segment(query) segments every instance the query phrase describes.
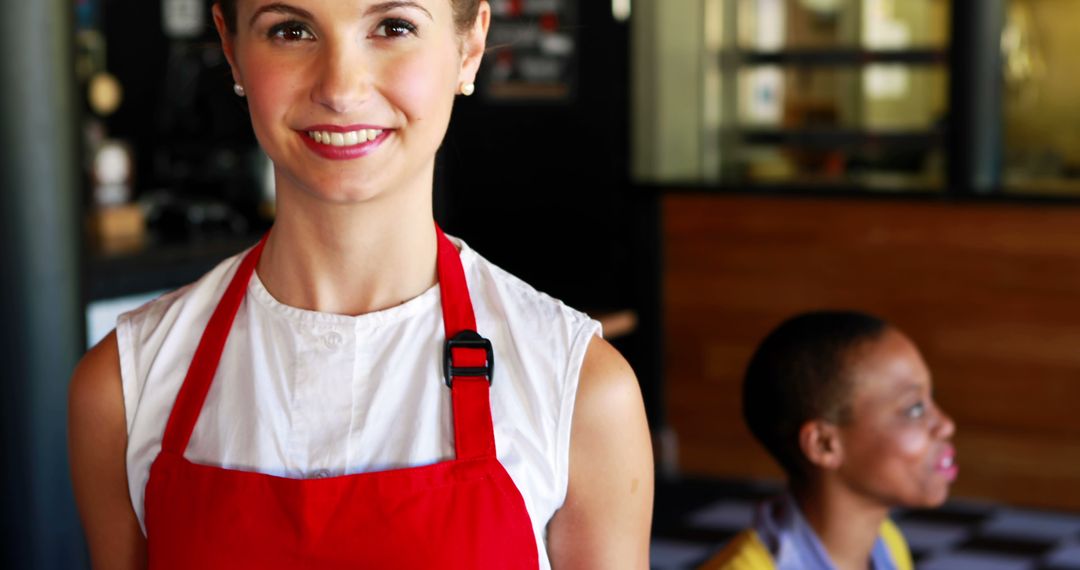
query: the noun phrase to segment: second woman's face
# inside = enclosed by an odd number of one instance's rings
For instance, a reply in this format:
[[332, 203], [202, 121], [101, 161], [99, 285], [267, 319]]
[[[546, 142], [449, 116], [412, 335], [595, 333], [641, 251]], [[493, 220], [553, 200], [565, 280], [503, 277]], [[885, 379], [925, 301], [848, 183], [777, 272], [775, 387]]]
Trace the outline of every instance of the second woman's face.
[[[370, 200], [392, 189], [420, 187], [429, 191], [435, 155], [447, 128], [455, 94], [461, 81], [471, 81], [479, 62], [474, 38], [457, 35], [450, 0], [239, 0], [235, 33], [222, 36], [237, 82], [244, 86], [255, 135], [277, 168], [278, 192], [293, 189], [331, 202], [348, 203]], [[220, 31], [223, 22], [215, 11]]]
[[950, 442], [955, 429], [953, 422], [933, 401], [930, 373], [916, 347], [907, 337], [895, 330], [888, 330], [878, 339], [867, 343], [856, 350], [851, 366], [852, 382], [850, 421], [840, 427], [844, 458], [839, 473], [849, 487], [860, 495], [885, 506], [930, 507], [939, 505], [947, 499], [949, 487], [957, 474], [954, 449]]

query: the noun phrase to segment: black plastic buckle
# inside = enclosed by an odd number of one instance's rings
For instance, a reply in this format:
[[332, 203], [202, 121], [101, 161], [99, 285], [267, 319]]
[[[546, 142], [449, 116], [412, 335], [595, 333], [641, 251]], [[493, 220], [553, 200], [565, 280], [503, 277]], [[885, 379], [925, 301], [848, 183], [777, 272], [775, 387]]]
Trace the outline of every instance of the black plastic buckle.
[[[489, 340], [480, 336], [476, 331], [466, 330], [460, 332], [452, 338], [447, 340], [444, 347], [444, 376], [447, 387], [452, 388], [453, 377], [486, 377], [490, 385], [493, 380], [494, 357], [492, 346]], [[486, 353], [486, 364], [482, 367], [453, 367], [453, 348], [463, 348], [484, 349]]]

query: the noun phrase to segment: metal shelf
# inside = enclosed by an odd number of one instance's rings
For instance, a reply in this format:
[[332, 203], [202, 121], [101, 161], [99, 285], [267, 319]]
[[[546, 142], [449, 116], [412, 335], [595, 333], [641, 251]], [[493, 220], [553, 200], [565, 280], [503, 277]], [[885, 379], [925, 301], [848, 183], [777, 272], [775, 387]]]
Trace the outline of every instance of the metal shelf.
[[727, 52], [724, 56], [728, 63], [746, 66], [775, 65], [800, 66], [857, 66], [869, 64], [899, 64], [931, 66], [936, 65], [944, 65], [948, 63], [948, 51], [943, 49], [869, 50], [858, 48], [830, 48], [826, 49], [796, 49], [776, 51], [763, 51], [741, 50]]
[[938, 146], [945, 142], [945, 134], [943, 129], [900, 131], [879, 131], [859, 129], [838, 128], [774, 129], [747, 128], [740, 130], [738, 134], [743, 143], [757, 145], [782, 145], [825, 148], [877, 147], [902, 148], [926, 148]]

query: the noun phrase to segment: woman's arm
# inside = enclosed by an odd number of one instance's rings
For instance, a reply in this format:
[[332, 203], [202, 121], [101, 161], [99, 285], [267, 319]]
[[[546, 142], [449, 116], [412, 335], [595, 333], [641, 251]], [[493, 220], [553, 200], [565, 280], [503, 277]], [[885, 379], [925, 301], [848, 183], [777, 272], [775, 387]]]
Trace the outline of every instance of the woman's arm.
[[584, 361], [572, 421], [568, 489], [565, 504], [556, 513], [548, 527], [548, 549], [553, 568], [560, 570], [571, 568], [604, 569], [647, 569], [653, 495], [653, 465], [651, 443], [640, 390], [633, 372], [620, 354], [605, 341], [597, 337], [592, 340]]
[[115, 331], [84, 356], [74, 373], [69, 390], [69, 404], [68, 433], [70, 462], [75, 496], [85, 531], [93, 567], [126, 570], [146, 567], [146, 544], [131, 504], [127, 483], [125, 453], [127, 440], [125, 412], [122, 391]]

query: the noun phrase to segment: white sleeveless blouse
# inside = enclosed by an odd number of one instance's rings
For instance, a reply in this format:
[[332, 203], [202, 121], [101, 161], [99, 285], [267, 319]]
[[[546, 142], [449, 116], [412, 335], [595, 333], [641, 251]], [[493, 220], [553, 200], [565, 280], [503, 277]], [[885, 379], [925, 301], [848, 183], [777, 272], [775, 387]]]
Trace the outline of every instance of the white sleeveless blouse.
[[[419, 466], [451, 459], [454, 455], [451, 401], [441, 370], [444, 336], [438, 285], [397, 307], [353, 317], [304, 310], [280, 304], [269, 294], [255, 274], [235, 320], [215, 378], [185, 455], [194, 462], [294, 478], [314, 478]], [[589, 341], [601, 332], [599, 323], [531, 287], [481, 257], [461, 241], [451, 238], [459, 248], [480, 334], [490, 339], [496, 353], [491, 401], [497, 456], [522, 494], [533, 525], [543, 569], [549, 567], [545, 545], [547, 523], [563, 503], [567, 487], [571, 420], [580, 370]], [[141, 525], [144, 517], [144, 493], [151, 465], [159, 451], [165, 424], [205, 326], [244, 254], [225, 260], [198, 281], [121, 316], [116, 328], [128, 431], [127, 472], [132, 503]]]

